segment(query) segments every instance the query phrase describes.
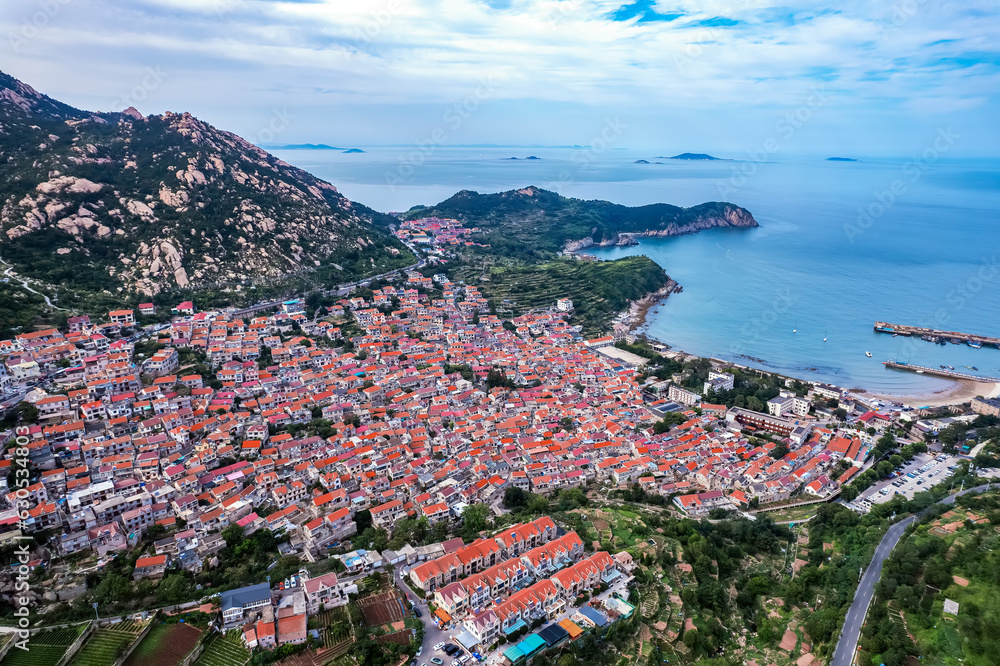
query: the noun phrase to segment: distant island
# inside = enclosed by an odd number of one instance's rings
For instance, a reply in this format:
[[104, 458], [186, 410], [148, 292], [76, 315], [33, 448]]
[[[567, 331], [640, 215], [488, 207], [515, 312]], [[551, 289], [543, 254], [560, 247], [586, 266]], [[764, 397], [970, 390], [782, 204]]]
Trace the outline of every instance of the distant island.
[[365, 152], [365, 151], [361, 149], [354, 148], [350, 148], [352, 149], [343, 150], [343, 153], [348, 154], [366, 153]]
[[641, 159], [634, 161], [635, 164], [649, 164], [651, 163], [647, 160]]
[[[538, 160], [542, 159], [534, 155], [523, 158], [524, 160]], [[514, 157], [504, 158], [507, 160], [517, 160], [522, 159], [522, 158]]]
[[693, 160], [716, 161], [725, 161], [724, 158], [720, 158], [702, 153], [684, 153], [669, 157], [657, 157], [657, 159]]
[[324, 144], [313, 144], [307, 143], [305, 144], [292, 144], [272, 146], [266, 146], [271, 149], [286, 150], [343, 150], [340, 148]]
[[846, 162], [856, 162], [861, 161], [855, 158], [841, 157], [828, 157], [825, 161]]

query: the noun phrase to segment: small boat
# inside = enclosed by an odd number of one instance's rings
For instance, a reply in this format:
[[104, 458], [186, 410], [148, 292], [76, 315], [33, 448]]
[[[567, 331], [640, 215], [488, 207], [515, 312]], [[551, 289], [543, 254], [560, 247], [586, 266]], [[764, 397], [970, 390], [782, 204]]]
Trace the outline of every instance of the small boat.
[[894, 333], [892, 337], [898, 337], [899, 334], [898, 333]]
[[978, 368], [976, 366], [972, 366], [971, 369], [976, 372], [978, 372]]
[[866, 351], [865, 354], [867, 357], [871, 357], [873, 356], [871, 352], [870, 351]]
[[952, 338], [948, 340], [953, 344], [960, 344], [960, 340]]
[[968, 346], [972, 347], [977, 349], [982, 348], [982, 343], [970, 340], [968, 341], [967, 342]]
[[955, 370], [954, 366], [950, 365], [947, 366], [948, 369], [953, 371]]
[[917, 369], [916, 372], [918, 374], [924, 374], [924, 372], [925, 371]]
[[967, 365], [963, 365], [963, 367], [964, 367], [971, 370], [974, 369], [972, 366]]
[[942, 364], [938, 366], [942, 369], [946, 369], [946, 366]]

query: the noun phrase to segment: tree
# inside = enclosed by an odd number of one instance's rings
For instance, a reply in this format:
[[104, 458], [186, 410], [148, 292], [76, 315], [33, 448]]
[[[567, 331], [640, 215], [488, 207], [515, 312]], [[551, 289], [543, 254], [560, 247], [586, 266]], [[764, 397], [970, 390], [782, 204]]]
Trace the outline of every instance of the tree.
[[788, 445], [782, 442], [774, 446], [771, 450], [769, 454], [771, 458], [775, 460], [779, 460], [789, 453]]
[[529, 493], [518, 487], [511, 485], [506, 488], [504, 493], [503, 504], [505, 508], [512, 510], [526, 507], [529, 499]]
[[474, 540], [482, 530], [487, 528], [490, 509], [485, 503], [478, 503], [468, 507], [462, 512], [463, 528], [463, 533], [467, 541]]
[[231, 549], [236, 549], [244, 540], [245, 532], [243, 527], [235, 523], [234, 523], [223, 529], [221, 536], [226, 542], [227, 546]]

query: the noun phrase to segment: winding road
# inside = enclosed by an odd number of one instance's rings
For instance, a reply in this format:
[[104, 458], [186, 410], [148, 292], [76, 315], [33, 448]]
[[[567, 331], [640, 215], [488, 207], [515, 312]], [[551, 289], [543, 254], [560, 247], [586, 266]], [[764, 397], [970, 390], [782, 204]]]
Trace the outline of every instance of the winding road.
[[44, 294], [35, 290], [29, 286], [28, 280], [19, 275], [12, 275], [13, 267], [8, 267], [4, 273], [4, 274], [12, 279], [21, 281], [23, 288], [30, 292], [42, 297], [48, 306], [56, 310], [66, 311], [66, 309], [57, 306], [52, 303], [47, 295]]
[[[874, 595], [874, 589], [880, 577], [884, 561], [891, 553], [908, 527], [921, 516], [924, 512], [910, 516], [891, 526], [876, 549], [872, 561], [864, 573], [855, 593], [854, 599], [848, 611], [840, 637], [831, 662], [831, 666], [850, 666], [853, 662], [863, 624]], [[986, 490], [989, 485], [981, 485], [939, 500], [938, 504], [953, 504], [960, 495]]]

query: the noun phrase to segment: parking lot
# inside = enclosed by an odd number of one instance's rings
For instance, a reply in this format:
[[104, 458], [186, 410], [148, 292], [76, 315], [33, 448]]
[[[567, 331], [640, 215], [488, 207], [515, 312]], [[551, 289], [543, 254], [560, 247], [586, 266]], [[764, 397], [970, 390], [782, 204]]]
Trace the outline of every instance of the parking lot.
[[951, 476], [954, 472], [948, 467], [955, 467], [962, 459], [954, 455], [926, 453], [917, 456], [899, 471], [895, 477], [880, 481], [867, 490], [853, 504], [861, 510], [867, 511], [875, 504], [881, 504], [889, 501], [897, 495], [901, 495], [910, 500], [916, 493], [931, 488]]

